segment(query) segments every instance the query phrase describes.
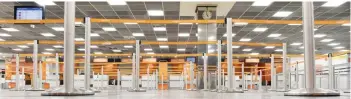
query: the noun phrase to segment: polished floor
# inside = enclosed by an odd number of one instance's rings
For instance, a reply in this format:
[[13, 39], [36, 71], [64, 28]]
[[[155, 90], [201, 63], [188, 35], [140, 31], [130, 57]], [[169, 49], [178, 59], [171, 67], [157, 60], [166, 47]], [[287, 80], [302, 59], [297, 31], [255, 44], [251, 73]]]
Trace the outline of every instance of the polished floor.
[[344, 92], [341, 96], [337, 97], [301, 97], [283, 96], [283, 93], [279, 92], [256, 92], [250, 91], [252, 92], [238, 93], [218, 93], [214, 92], [196, 91], [173, 90], [161, 91], [149, 90], [146, 92], [128, 92], [124, 90], [116, 90], [111, 89], [107, 90], [104, 90], [104, 91], [93, 96], [86, 96], [60, 97], [40, 96], [40, 92], [28, 92], [18, 91], [0, 90], [0, 99], [350, 99], [350, 94], [344, 94]]

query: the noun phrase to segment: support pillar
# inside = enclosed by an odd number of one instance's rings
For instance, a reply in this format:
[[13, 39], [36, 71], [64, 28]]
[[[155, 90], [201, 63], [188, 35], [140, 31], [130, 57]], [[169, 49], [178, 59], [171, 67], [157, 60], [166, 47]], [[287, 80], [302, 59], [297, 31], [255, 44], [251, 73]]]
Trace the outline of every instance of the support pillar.
[[289, 89], [289, 67], [287, 65], [287, 44], [285, 43], [283, 43], [283, 61], [282, 66], [283, 74], [282, 72], [283, 76], [283, 88], [282, 90], [278, 90], [276, 91], [283, 92], [287, 92]]
[[217, 42], [217, 89], [216, 90], [212, 90], [214, 91], [221, 92], [222, 88], [221, 90], [222, 79], [221, 81], [222, 77], [222, 74], [221, 76], [222, 71], [221, 73], [222, 70], [221, 61], [222, 56], [221, 55], [222, 51], [221, 53], [222, 42], [223, 41], [219, 40]]
[[271, 87], [270, 91], [276, 91], [276, 79], [275, 64], [274, 56], [272, 53], [271, 58], [271, 65], [270, 63], [271, 67]]
[[328, 74], [328, 88], [331, 90], [336, 90], [335, 81], [336, 83], [335, 74], [335, 70], [333, 65], [332, 64], [332, 55], [330, 52], [328, 55], [328, 70], [329, 68], [328, 72], [329, 76]]
[[55, 73], [56, 77], [55, 75], [56, 79], [56, 87], [60, 87], [60, 79], [59, 72], [60, 68], [59, 63], [59, 57], [58, 53], [56, 53], [55, 58], [55, 67], [56, 65]]
[[[15, 82], [16, 84], [15, 88], [14, 88], [9, 91], [22, 91], [24, 90], [19, 87], [23, 85], [19, 83], [23, 81], [20, 81], [20, 77], [19, 70], [20, 70], [19, 63], [20, 65], [19, 61], [20, 59], [19, 58], [19, 54], [16, 54], [15, 56], [16, 62], [16, 64], [15, 69], [16, 67], [15, 71], [16, 75], [15, 76]], [[24, 70], [22, 67], [22, 74], [24, 79], [24, 73], [23, 75]]]
[[[346, 81], [347, 85], [346, 90], [344, 90], [344, 93], [350, 93], [350, 89], [351, 91], [350, 87], [351, 81], [350, 82], [351, 72], [350, 74], [351, 70], [351, 62], [349, 61], [348, 61], [349, 65], [348, 63], [349, 71], [347, 73], [347, 83]], [[351, 58], [351, 54], [349, 52], [347, 60], [348, 59], [349, 60]], [[351, 36], [350, 35], [350, 37], [351, 37]], [[351, 44], [351, 43], [350, 42], [350, 44]], [[351, 47], [351, 46], [350, 45], [350, 47]]]
[[33, 71], [32, 86], [34, 86], [30, 89], [26, 90], [27, 91], [44, 91], [44, 90], [40, 88], [38, 83], [39, 79], [38, 76], [39, 78], [38, 73], [38, 46], [39, 42], [38, 40], [34, 40], [33, 45]]
[[243, 70], [245, 70], [244, 66], [244, 62], [241, 67], [242, 71], [241, 69], [242, 73], [241, 71], [242, 79], [241, 81], [242, 85], [242, 89], [243, 91], [247, 91], [245, 81], [246, 80], [245, 71]]
[[144, 89], [140, 89], [139, 86], [139, 81], [140, 65], [140, 44], [141, 44], [140, 40], [136, 40], [136, 42], [135, 49], [136, 47], [134, 58], [133, 64], [134, 62], [133, 68], [134, 72], [133, 73], [134, 76], [132, 77], [134, 78], [133, 81], [133, 85], [132, 89], [127, 90], [130, 92], [146, 92], [146, 90]]
[[304, 32], [303, 36], [304, 44], [304, 65], [305, 69], [304, 70], [306, 79], [306, 88], [299, 89], [290, 91], [286, 93], [283, 94], [286, 96], [340, 96], [340, 93], [338, 93], [332, 90], [328, 90], [320, 88], [315, 88], [315, 52], [314, 33], [314, 29], [313, 31], [314, 25], [313, 2], [311, 1], [304, 1], [302, 2], [303, 22], [303, 28]]
[[208, 59], [207, 61], [207, 56], [205, 52], [203, 55], [204, 65], [203, 63], [204, 67], [204, 77], [203, 75], [204, 89], [202, 90], [207, 91], [208, 91], [208, 87], [207, 89], [208, 85], [208, 70], [207, 63]]

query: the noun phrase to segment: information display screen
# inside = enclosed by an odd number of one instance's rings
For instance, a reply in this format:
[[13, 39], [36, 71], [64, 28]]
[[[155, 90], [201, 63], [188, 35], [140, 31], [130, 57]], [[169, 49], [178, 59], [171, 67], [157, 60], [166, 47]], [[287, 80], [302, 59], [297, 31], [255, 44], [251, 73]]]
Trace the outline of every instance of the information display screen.
[[43, 7], [31, 6], [15, 6], [14, 12], [15, 12], [14, 14], [15, 18], [13, 19], [20, 20], [40, 20], [44, 19], [44, 9]]
[[195, 57], [187, 57], [186, 60], [187, 62], [191, 62], [190, 61], [194, 63], [195, 63], [196, 59]]

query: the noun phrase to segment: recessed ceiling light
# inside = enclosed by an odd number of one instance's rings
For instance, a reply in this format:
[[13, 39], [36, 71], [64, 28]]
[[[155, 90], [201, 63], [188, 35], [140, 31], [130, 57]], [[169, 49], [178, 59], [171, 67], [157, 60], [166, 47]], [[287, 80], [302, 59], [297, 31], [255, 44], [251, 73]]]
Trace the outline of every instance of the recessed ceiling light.
[[145, 54], [156, 54], [153, 52], [148, 52]]
[[105, 31], [118, 31], [113, 27], [103, 27], [102, 29]]
[[2, 28], [3, 30], [11, 32], [15, 32], [20, 31], [14, 28]]
[[63, 48], [63, 46], [59, 45], [55, 45], [52, 47], [57, 48]]
[[267, 37], [277, 37], [281, 36], [281, 34], [271, 34]]
[[267, 30], [269, 28], [256, 28], [252, 31], [257, 32], [263, 32]]
[[197, 38], [198, 37], [198, 33], [196, 33]]
[[132, 33], [133, 36], [145, 36], [144, 33]]
[[101, 36], [97, 33], [91, 33], [91, 35], [89, 36], [93, 37], [97, 37]]
[[278, 52], [282, 52], [284, 50], [280, 49], [277, 49], [274, 51]]
[[[223, 37], [227, 37], [227, 33], [226, 32], [223, 36]], [[237, 34], [234, 33], [232, 33], [232, 37], [233, 37]]]
[[187, 49], [182, 48], [181, 49], [177, 49], [177, 51], [185, 51]]
[[243, 51], [251, 51], [253, 49], [243, 49]]
[[240, 26], [247, 25], [249, 23], [243, 22], [236, 22], [235, 21], [234, 26]]
[[208, 39], [210, 41], [216, 41], [216, 37], [214, 36], [209, 36]]
[[181, 37], [189, 37], [191, 35], [188, 33], [178, 33], [178, 36]]
[[166, 31], [166, 28], [164, 27], [154, 27], [153, 30], [156, 31]]
[[18, 51], [24, 51], [22, 49], [16, 48], [11, 50]]
[[42, 54], [49, 55], [53, 53], [47, 52], [42, 52]]
[[303, 49], [304, 49], [304, 46], [302, 46], [298, 48]]
[[342, 24], [342, 26], [350, 26], [350, 23], [345, 23], [347, 24]]
[[95, 48], [100, 48], [96, 45], [91, 45], [90, 48], [97, 49]]
[[302, 45], [302, 43], [293, 43], [289, 45], [294, 45], [294, 46], [298, 45]]
[[169, 48], [169, 46], [167, 45], [160, 45], [160, 48]]
[[153, 51], [153, 49], [149, 48], [145, 49], [143, 50], [145, 51]]
[[164, 11], [160, 10], [148, 10], [147, 12], [149, 16], [163, 16], [164, 15]]
[[244, 41], [242, 42], [251, 41], [251, 39], [249, 38], [242, 38], [238, 41]]
[[329, 1], [323, 4], [322, 7], [337, 7], [345, 3], [347, 1], [343, 0], [331, 0], [333, 1]]
[[133, 23], [127, 22], [123, 24], [128, 25], [134, 25], [139, 23]]
[[75, 38], [75, 41], [84, 41], [84, 38]]
[[321, 38], [326, 36], [326, 34], [315, 34], [314, 37], [317, 38]]
[[0, 41], [5, 41], [5, 40], [0, 38]]
[[107, 3], [110, 5], [127, 5], [126, 1], [124, 0], [107, 0]]
[[343, 52], [349, 51], [351, 50], [339, 50]]
[[157, 38], [157, 41], [168, 41], [168, 39], [166, 38]]
[[39, 5], [44, 6], [53, 5], [57, 5], [51, 0], [35, 0], [36, 1], [33, 1]]
[[259, 55], [259, 53], [250, 53], [250, 55]]
[[124, 48], [133, 48], [133, 46], [131, 45], [125, 45]]
[[275, 46], [266, 46], [265, 49], [271, 49], [275, 48]]
[[64, 31], [64, 27], [52, 27], [53, 30], [58, 31]]
[[3, 37], [10, 37], [11, 35], [4, 33], [0, 33], [0, 36]]
[[23, 48], [29, 48], [29, 46], [23, 45], [18, 45], [18, 47]]
[[51, 33], [41, 33], [42, 36], [49, 37], [54, 37], [55, 35]]
[[179, 25], [192, 25], [194, 23], [179, 23]]
[[340, 45], [340, 43], [331, 43], [327, 45], [332, 46]]
[[216, 49], [210, 49], [209, 48], [208, 53], [212, 53], [216, 51]]
[[240, 48], [240, 46], [232, 46], [232, 48]]
[[268, 6], [274, 1], [264, 0], [257, 0], [251, 5], [254, 6]]
[[115, 50], [111, 50], [114, 52], [123, 52], [121, 50], [113, 49]]
[[44, 49], [47, 51], [56, 51], [54, 49], [48, 48], [49, 49]]
[[296, 26], [301, 25], [303, 24], [287, 24], [289, 25]]
[[85, 50], [84, 48], [80, 48], [76, 50], [82, 51], [86, 51]]
[[276, 12], [273, 16], [274, 17], [286, 17], [293, 13], [294, 12], [288, 11], [280, 11]]
[[337, 47], [332, 48], [335, 49], [342, 49], [346, 47], [339, 46]]
[[104, 54], [101, 52], [94, 52], [94, 54]]
[[319, 42], [330, 42], [334, 40], [335, 39], [324, 39]]

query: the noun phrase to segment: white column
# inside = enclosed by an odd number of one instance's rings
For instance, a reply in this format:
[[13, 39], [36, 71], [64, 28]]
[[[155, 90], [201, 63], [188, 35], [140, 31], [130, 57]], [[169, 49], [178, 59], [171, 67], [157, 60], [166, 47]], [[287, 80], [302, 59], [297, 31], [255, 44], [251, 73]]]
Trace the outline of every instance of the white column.
[[55, 68], [55, 73], [56, 77], [55, 75], [56, 79], [56, 87], [59, 87], [60, 85], [60, 81], [59, 72], [60, 68], [59, 63], [59, 57], [58, 53], [56, 53], [55, 58], [56, 59], [55, 63], [56, 69]]
[[208, 90], [207, 86], [209, 85], [207, 84], [208, 82], [207, 78], [208, 79], [207, 75], [208, 77], [207, 73], [208, 74], [207, 70], [208, 72], [207, 67], [208, 69], [207, 64], [207, 60], [208, 62], [207, 57], [206, 53], [205, 52], [203, 56], [204, 66], [204, 75], [203, 79], [204, 85], [204, 90]]
[[295, 76], [296, 88], [297, 90], [299, 87], [299, 73], [298, 62], [296, 62], [295, 72]]
[[244, 68], [244, 64], [243, 62], [241, 67], [242, 71], [241, 69], [242, 73], [241, 71], [242, 78], [241, 82], [242, 84], [242, 90], [245, 90], [246, 85], [245, 87], [245, 81]]
[[[232, 18], [226, 18], [226, 23], [228, 24], [226, 24], [227, 40], [227, 70], [228, 80], [229, 86], [228, 90], [234, 90], [233, 80], [232, 73], [233, 75], [233, 70], [232, 55]], [[235, 74], [234, 75], [235, 77]]]
[[328, 55], [328, 63], [329, 73], [328, 77], [329, 75], [328, 84], [328, 88], [332, 90], [336, 89], [335, 84], [335, 72], [334, 68], [332, 64], [332, 55], [330, 52]]
[[217, 43], [217, 89], [219, 90], [221, 87], [222, 82], [221, 79], [221, 72], [222, 74], [221, 70], [222, 72], [221, 66], [222, 68], [221, 63], [221, 47], [222, 43], [221, 45], [221, 40], [218, 40]]
[[136, 65], [136, 81], [135, 79], [136, 83], [136, 89], [139, 90], [139, 80], [140, 66], [140, 45], [141, 41], [140, 40], [136, 40], [136, 57], [135, 55], [136, 59], [135, 57]]
[[38, 42], [39, 44], [38, 40], [34, 40], [33, 47], [33, 77], [32, 81], [33, 89], [38, 89], [38, 82], [37, 84], [38, 78]]
[[135, 89], [136, 87], [136, 60], [135, 62], [136, 57], [134, 56], [136, 56], [134, 52], [132, 55], [132, 89]]
[[42, 66], [43, 68], [42, 64], [42, 60], [40, 61], [39, 62], [39, 76], [38, 85], [40, 89], [43, 89], [43, 87], [42, 84], [43, 86], [42, 81]]
[[283, 78], [283, 83], [284, 87], [283, 85], [283, 91], [288, 91], [289, 83], [289, 70], [287, 64], [287, 44], [285, 43], [283, 43], [283, 68], [282, 66], [283, 71], [283, 75], [284, 79]]
[[64, 15], [64, 55], [64, 85], [65, 91], [63, 91], [67, 93], [69, 92], [73, 92], [74, 90], [74, 73], [75, 49], [75, 40], [74, 42], [75, 34], [75, 1], [67, 1], [65, 2]]
[[16, 76], [16, 81], [15, 79], [16, 83], [16, 87], [15, 85], [16, 90], [19, 90], [20, 85], [19, 82], [20, 84], [19, 70], [19, 54], [16, 54], [15, 58], [16, 56], [16, 68], [15, 66], [16, 70], [15, 72], [16, 72], [15, 78]]
[[84, 74], [85, 80], [84, 84], [85, 86], [85, 90], [89, 90], [90, 88], [91, 80], [90, 76], [91, 78], [91, 72], [90, 57], [91, 59], [90, 54], [92, 53], [90, 53], [91, 37], [90, 38], [91, 32], [91, 26], [90, 17], [85, 17], [85, 62], [84, 60], [85, 64], [84, 62], [85, 68], [84, 67], [85, 76]]
[[271, 90], [274, 91], [276, 90], [276, 82], [275, 69], [274, 56], [272, 53], [271, 58]]

